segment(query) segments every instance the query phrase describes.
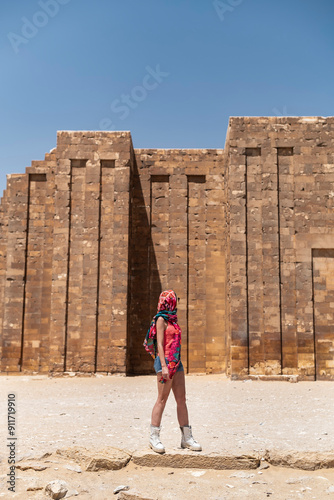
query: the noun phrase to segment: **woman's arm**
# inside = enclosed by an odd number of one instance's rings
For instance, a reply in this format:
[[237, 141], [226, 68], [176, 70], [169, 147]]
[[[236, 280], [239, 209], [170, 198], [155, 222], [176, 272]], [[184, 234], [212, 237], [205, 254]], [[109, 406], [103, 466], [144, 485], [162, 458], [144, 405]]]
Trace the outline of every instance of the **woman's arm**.
[[169, 374], [167, 366], [165, 361], [164, 346], [164, 334], [167, 324], [166, 326], [166, 322], [163, 317], [159, 317], [157, 320], [156, 324], [157, 334], [157, 342], [158, 352], [162, 368], [162, 377], [165, 379], [169, 379]]

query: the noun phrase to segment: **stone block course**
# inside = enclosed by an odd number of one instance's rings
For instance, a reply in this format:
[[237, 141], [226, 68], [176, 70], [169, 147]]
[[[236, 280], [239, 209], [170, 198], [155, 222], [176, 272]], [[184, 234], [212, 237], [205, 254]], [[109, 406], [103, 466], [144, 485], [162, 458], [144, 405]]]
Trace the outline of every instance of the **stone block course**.
[[187, 372], [223, 372], [233, 377], [298, 375], [300, 379], [334, 379], [334, 333], [332, 328], [334, 225], [334, 117], [231, 117], [224, 149], [133, 149], [130, 132], [58, 132], [56, 148], [41, 161], [33, 161], [24, 174], [10, 175], [0, 206], [0, 330], [1, 373], [77, 371], [81, 372], [152, 373], [153, 361], [141, 346], [162, 289], [173, 288], [179, 296], [178, 313], [182, 332], [182, 360]]

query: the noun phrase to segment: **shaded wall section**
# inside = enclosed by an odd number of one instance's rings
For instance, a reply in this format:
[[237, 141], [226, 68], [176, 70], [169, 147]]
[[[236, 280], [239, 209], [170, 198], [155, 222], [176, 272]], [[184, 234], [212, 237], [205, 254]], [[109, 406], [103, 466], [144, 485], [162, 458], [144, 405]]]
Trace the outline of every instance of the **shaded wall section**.
[[187, 372], [225, 372], [227, 367], [226, 285], [226, 243], [227, 239], [225, 173], [224, 150], [152, 150], [135, 150], [136, 160], [133, 174], [132, 201], [132, 226], [130, 250], [131, 273], [129, 343], [129, 371], [133, 373], [152, 373], [153, 360], [141, 346], [151, 320], [156, 311], [159, 295], [163, 289], [174, 289], [179, 297], [178, 316], [182, 332], [182, 360]]

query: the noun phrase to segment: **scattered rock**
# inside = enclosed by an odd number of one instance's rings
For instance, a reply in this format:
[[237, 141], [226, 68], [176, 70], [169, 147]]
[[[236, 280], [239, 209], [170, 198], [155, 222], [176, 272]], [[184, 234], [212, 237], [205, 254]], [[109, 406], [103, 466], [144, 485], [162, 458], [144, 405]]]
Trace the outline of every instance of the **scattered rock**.
[[334, 485], [331, 485], [328, 489], [327, 487], [326, 493], [334, 493]]
[[16, 464], [16, 467], [17, 469], [25, 471], [26, 470], [31, 469], [35, 471], [41, 471], [45, 470], [50, 466], [48, 466], [44, 464], [33, 463], [29, 463], [25, 462], [26, 463], [20, 463]]
[[267, 462], [263, 461], [262, 460], [259, 468], [259, 470], [264, 470], [269, 468], [270, 466]]
[[117, 487], [116, 487], [113, 492], [115, 494], [119, 493], [121, 491], [125, 491], [130, 489], [130, 487], [129, 486], [121, 485]]
[[127, 491], [121, 491], [118, 497], [116, 498], [119, 500], [154, 500], [153, 498], [149, 497], [143, 496], [138, 492], [134, 489], [131, 489]]
[[62, 480], [55, 480], [48, 483], [48, 484], [45, 488], [45, 492], [49, 494], [53, 499], [58, 500], [62, 498], [64, 498], [68, 491], [68, 486], [66, 482]]

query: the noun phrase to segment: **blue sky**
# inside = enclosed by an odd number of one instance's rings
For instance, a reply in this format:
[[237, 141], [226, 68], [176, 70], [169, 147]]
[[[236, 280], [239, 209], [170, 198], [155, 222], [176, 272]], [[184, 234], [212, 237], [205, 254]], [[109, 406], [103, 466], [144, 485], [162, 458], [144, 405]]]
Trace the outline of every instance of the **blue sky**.
[[97, 0], [0, 0], [1, 103], [0, 124], [0, 196], [6, 184], [6, 174], [23, 172], [32, 160], [43, 159], [45, 152], [56, 146], [56, 130], [131, 130], [134, 147], [191, 148], [223, 148], [229, 116], [270, 116], [277, 115], [334, 116], [334, 64], [334, 4], [333, 0]]

